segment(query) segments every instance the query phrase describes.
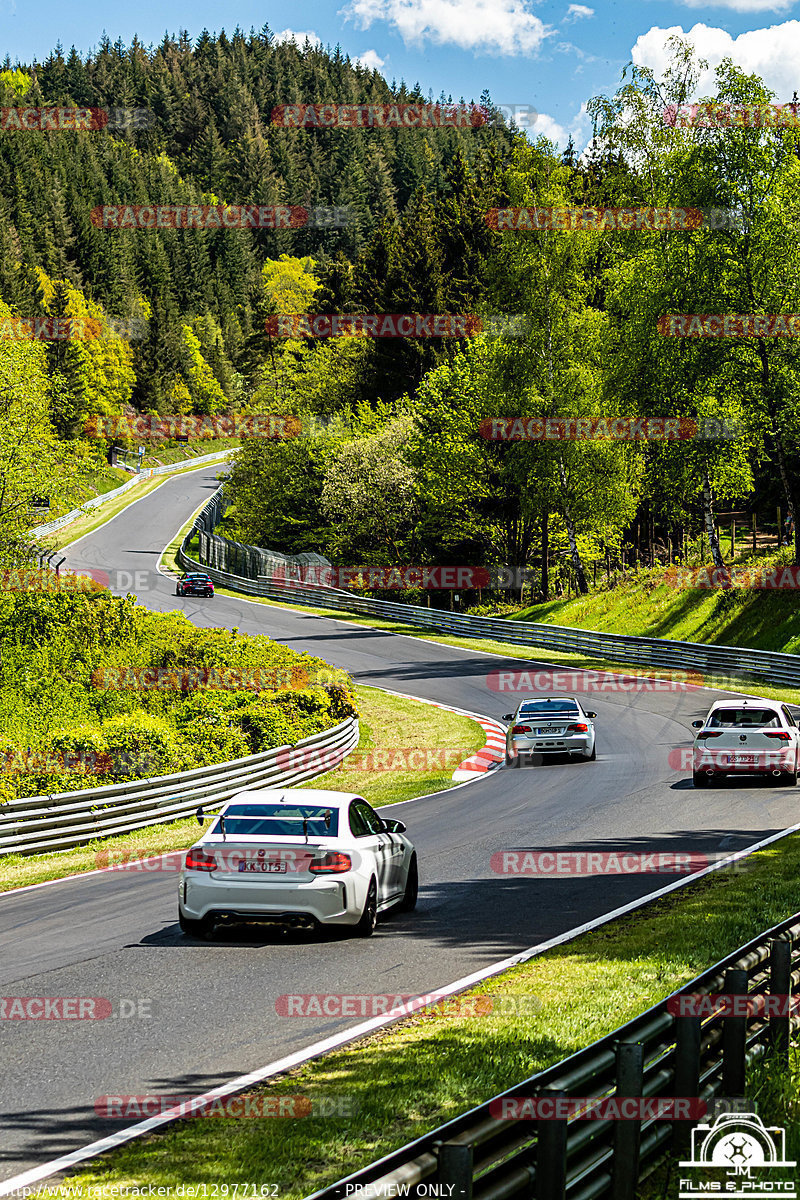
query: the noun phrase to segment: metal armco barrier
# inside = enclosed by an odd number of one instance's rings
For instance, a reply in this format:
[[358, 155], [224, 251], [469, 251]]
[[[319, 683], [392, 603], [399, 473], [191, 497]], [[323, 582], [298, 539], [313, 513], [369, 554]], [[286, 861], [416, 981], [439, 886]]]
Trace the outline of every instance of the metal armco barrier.
[[228, 457], [232, 451], [228, 450], [205, 456], [155, 468], [148, 468], [136, 474], [136, 476], [117, 488], [88, 500], [80, 507], [47, 524], [37, 526], [30, 531], [39, 535], [45, 535], [55, 532], [90, 510], [98, 507], [122, 495], [142, 481], [153, 477], [178, 471], [188, 466], [200, 465]]
[[[130, 832], [153, 824], [168, 823], [193, 813], [200, 802], [212, 811], [244, 788], [292, 786], [328, 772], [358, 745], [359, 735], [358, 719], [351, 717], [331, 728], [299, 741], [295, 747], [276, 747], [248, 757], [169, 775], [48, 796], [21, 797], [0, 805], [0, 854], [31, 854], [71, 848], [104, 836]], [[304, 766], [288, 770], [285, 764], [292, 750], [299, 748], [312, 752], [303, 755]], [[320, 753], [315, 763], [314, 750]]]
[[[430, 1194], [430, 1184], [441, 1186], [431, 1194], [462, 1200], [591, 1200], [595, 1197], [635, 1200], [638, 1185], [673, 1151], [687, 1157], [692, 1121], [651, 1120], [509, 1119], [494, 1115], [499, 1101], [533, 1097], [682, 1097], [709, 1101], [723, 1097], [744, 1111], [747, 1065], [769, 1052], [777, 1056], [783, 1069], [788, 1070], [790, 1033], [800, 1022], [798, 1016], [672, 1016], [665, 1000], [591, 1045], [459, 1117], [315, 1194], [308, 1200], [388, 1200], [401, 1194], [416, 1197]], [[800, 930], [800, 912], [734, 952], [674, 994], [705, 993], [790, 995], [800, 977], [800, 955], [793, 947]]]
[[[800, 686], [800, 657], [796, 655], [728, 646], [604, 633], [554, 625], [456, 614], [437, 609], [364, 598], [342, 590], [291, 583], [256, 581], [220, 570], [188, 555], [186, 548], [192, 536], [191, 530], [178, 553], [178, 560], [185, 569], [206, 571], [214, 582], [233, 589], [279, 601], [365, 614], [468, 638], [480, 638], [528, 647], [573, 653], [611, 662], [628, 663], [655, 669], [673, 669], [699, 675], [698, 683], [725, 689], [726, 681], [750, 678], [795, 687]], [[194, 526], [200, 530], [201, 560], [203, 540], [221, 517], [223, 506], [220, 488], [198, 516]]]

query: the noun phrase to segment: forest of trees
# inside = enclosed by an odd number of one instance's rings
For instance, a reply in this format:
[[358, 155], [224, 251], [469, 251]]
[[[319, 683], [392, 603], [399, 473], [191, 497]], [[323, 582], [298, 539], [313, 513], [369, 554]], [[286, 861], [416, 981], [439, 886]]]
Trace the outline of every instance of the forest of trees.
[[[542, 137], [532, 143], [498, 118], [469, 129], [285, 129], [270, 123], [278, 103], [434, 101], [330, 50], [276, 41], [264, 31], [166, 39], [157, 48], [104, 42], [86, 58], [58, 47], [43, 64], [6, 63], [0, 74], [0, 105], [145, 108], [153, 117], [140, 128], [78, 132], [0, 132], [0, 325], [14, 317], [93, 317], [100, 336], [72, 342], [0, 342], [0, 557], [24, 555], [30, 495], [53, 495], [106, 450], [83, 435], [89, 414], [279, 412], [301, 417], [301, 436], [280, 443], [247, 438], [233, 468], [228, 526], [234, 536], [284, 551], [319, 550], [341, 563], [452, 562], [539, 567], [541, 593], [548, 594], [550, 563], [568, 564], [577, 588], [586, 589], [591, 565], [618, 553], [634, 527], [675, 537], [705, 528], [713, 561], [722, 562], [714, 521], [720, 505], [799, 512], [796, 472], [800, 444], [795, 338], [666, 338], [657, 329], [663, 313], [800, 313], [796, 197], [798, 160], [792, 129], [674, 125], [664, 120], [665, 108], [692, 100], [700, 66], [679, 40], [664, 80], [638, 67], [615, 95], [592, 101], [595, 141], [580, 158], [571, 144], [562, 155]], [[281, 204], [346, 208], [351, 218], [339, 228], [266, 230], [103, 230], [91, 221], [95, 206], [122, 204]], [[286, 312], [516, 314], [525, 319], [517, 337], [496, 331], [462, 339], [272, 338], [264, 332], [267, 315]], [[740, 431], [736, 438], [669, 441], [490, 441], [481, 435], [481, 421], [501, 416], [722, 418]], [[498, 232], [485, 217], [491, 208], [531, 206], [718, 206], [738, 215], [725, 229]], [[762, 82], [726, 62], [718, 69], [716, 102], [753, 105], [770, 100]], [[137, 319], [146, 336], [129, 341], [114, 330], [115, 318]]]

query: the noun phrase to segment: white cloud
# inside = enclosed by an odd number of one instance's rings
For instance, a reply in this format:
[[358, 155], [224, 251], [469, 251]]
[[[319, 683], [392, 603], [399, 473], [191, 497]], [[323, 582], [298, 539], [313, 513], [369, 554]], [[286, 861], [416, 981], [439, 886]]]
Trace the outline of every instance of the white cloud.
[[571, 136], [579, 155], [588, 143], [591, 135], [591, 127], [588, 116], [586, 103], [582, 103], [578, 112], [565, 126], [546, 114], [542, 113], [537, 114], [535, 124], [529, 135], [532, 139], [543, 135], [562, 149], [565, 150]]
[[365, 29], [377, 21], [385, 21], [394, 26], [406, 44], [420, 46], [426, 41], [439, 45], [452, 44], [466, 50], [502, 55], [535, 54], [552, 31], [527, 8], [527, 0], [350, 0], [348, 6], [341, 10], [341, 14]]
[[793, 6], [796, 0], [679, 0], [688, 7], [697, 8], [720, 7], [743, 13], [765, 12], [763, 11], [785, 12]]
[[744, 72], [758, 74], [781, 102], [790, 101], [793, 91], [799, 87], [797, 65], [800, 55], [800, 21], [793, 20], [766, 28], [747, 31], [734, 38], [725, 30], [698, 23], [686, 33], [680, 25], [667, 28], [653, 27], [638, 38], [631, 53], [634, 64], [650, 67], [658, 78], [662, 77], [670, 56], [665, 43], [675, 34], [692, 42], [699, 57], [706, 59], [710, 66], [699, 78], [696, 96], [712, 95], [717, 91], [714, 70], [724, 57], [730, 57]]
[[309, 30], [305, 31], [294, 31], [288, 28], [274, 35], [274, 41], [279, 43], [284, 42], [293, 41], [301, 48], [307, 39], [314, 46], [322, 46], [322, 42], [318, 35], [313, 31]]
[[382, 70], [385, 65], [385, 59], [381, 58], [374, 49], [370, 49], [355, 58], [355, 61], [370, 70]]
[[565, 18], [565, 23], [572, 21], [576, 21], [582, 18], [588, 18], [594, 16], [594, 9], [581, 4], [571, 3], [568, 8]]

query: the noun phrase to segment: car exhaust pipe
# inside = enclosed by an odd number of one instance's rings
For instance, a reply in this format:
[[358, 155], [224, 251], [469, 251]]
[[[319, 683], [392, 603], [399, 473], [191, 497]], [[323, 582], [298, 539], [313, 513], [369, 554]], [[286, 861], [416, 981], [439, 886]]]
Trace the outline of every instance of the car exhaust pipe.
[[772, 771], [773, 778], [774, 777], [778, 777], [780, 776], [782, 772], [780, 770], [776, 769]]
[[714, 773], [713, 769], [707, 769], [705, 774], [709, 777], [713, 777]]

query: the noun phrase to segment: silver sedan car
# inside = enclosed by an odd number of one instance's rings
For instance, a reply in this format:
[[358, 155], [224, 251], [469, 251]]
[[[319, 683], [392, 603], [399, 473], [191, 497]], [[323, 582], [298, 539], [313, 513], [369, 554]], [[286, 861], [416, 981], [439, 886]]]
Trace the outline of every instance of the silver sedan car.
[[395, 905], [408, 912], [416, 906], [418, 883], [417, 855], [401, 821], [382, 818], [362, 797], [349, 793], [317, 789], [286, 788], [245, 791], [234, 796], [214, 819], [211, 827], [187, 853], [179, 885], [179, 923], [183, 933], [204, 938], [217, 923], [248, 921], [268, 923], [287, 929], [313, 929], [322, 926], [348, 926], [358, 935], [371, 936], [380, 913]]
[[596, 755], [594, 720], [597, 714], [584, 709], [576, 697], [558, 696], [540, 696], [522, 700], [515, 714], [506, 714], [504, 720], [514, 722], [507, 731], [505, 760], [507, 766], [520, 767], [524, 762], [539, 761], [546, 755], [569, 755], [587, 761], [595, 761]]

